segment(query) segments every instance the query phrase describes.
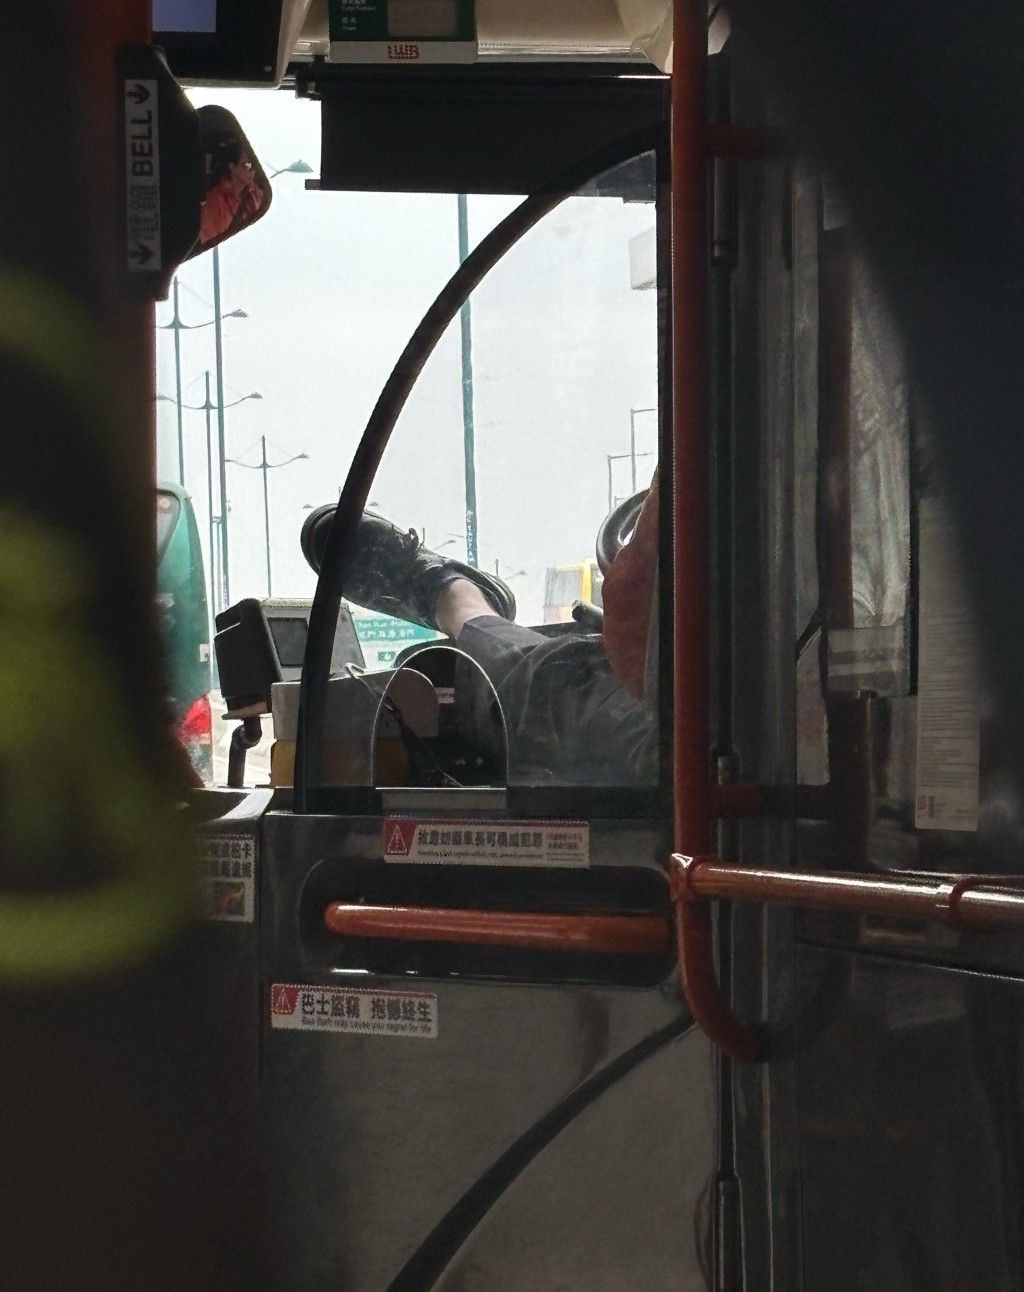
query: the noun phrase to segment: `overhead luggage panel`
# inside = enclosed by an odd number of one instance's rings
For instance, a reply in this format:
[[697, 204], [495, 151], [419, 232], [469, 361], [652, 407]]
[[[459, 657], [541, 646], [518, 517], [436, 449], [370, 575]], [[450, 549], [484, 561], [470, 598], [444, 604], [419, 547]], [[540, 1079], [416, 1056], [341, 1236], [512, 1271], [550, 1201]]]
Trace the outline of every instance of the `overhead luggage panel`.
[[429, 69], [329, 68], [317, 65], [300, 75], [300, 92], [322, 100], [322, 150], [319, 188], [355, 191], [505, 193], [541, 192], [563, 172], [596, 149], [648, 129], [655, 130], [667, 121], [667, 80], [646, 65], [634, 76], [621, 76], [621, 65], [601, 68], [521, 66], [504, 68], [450, 67]]

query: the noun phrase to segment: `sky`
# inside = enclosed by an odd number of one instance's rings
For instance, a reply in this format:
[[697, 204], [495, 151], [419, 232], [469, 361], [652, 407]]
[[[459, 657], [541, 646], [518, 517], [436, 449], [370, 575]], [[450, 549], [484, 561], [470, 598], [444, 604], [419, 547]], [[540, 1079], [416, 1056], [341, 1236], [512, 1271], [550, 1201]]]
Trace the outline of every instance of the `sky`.
[[[261, 436], [272, 464], [307, 455], [268, 471], [272, 595], [310, 597], [316, 580], [299, 552], [298, 533], [309, 508], [336, 499], [360, 435], [386, 379], [420, 317], [458, 265], [457, 198], [446, 194], [371, 194], [307, 191], [302, 173], [274, 178], [272, 204], [263, 218], [220, 248], [222, 313], [243, 309], [247, 317], [222, 320], [227, 474], [231, 600], [268, 594], [261, 458]], [[630, 286], [629, 240], [654, 226], [652, 204], [576, 196], [555, 209], [496, 266], [471, 297], [480, 565], [508, 580], [520, 604], [519, 622], [541, 621], [545, 570], [592, 557], [596, 531], [608, 508], [610, 470], [613, 496], [629, 495], [631, 411], [656, 405], [656, 292]], [[370, 497], [375, 509], [459, 559], [466, 559], [460, 326], [457, 318], [427, 363], [401, 415]], [[185, 264], [179, 274], [182, 415], [186, 476], [204, 543], [209, 530], [205, 402], [205, 371], [215, 395], [212, 265], [209, 252]], [[219, 102], [237, 116], [267, 174], [301, 160], [320, 173], [319, 106], [285, 91], [195, 90], [193, 103]], [[158, 467], [160, 480], [178, 480], [178, 439], [171, 300], [158, 306]], [[517, 197], [469, 196], [470, 246], [518, 203]], [[634, 414], [640, 487], [653, 473], [657, 418], [649, 412]]]

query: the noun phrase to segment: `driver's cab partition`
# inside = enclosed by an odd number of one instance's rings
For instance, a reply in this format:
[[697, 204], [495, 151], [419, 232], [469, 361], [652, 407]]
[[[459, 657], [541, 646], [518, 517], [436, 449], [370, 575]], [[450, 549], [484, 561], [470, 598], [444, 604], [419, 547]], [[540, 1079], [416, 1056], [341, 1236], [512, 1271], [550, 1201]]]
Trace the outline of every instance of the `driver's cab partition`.
[[[666, 79], [591, 68], [577, 75], [539, 71], [500, 78], [422, 72], [424, 133], [462, 166], [436, 224], [442, 246], [461, 243], [460, 263], [432, 252], [425, 231], [408, 282], [424, 269], [423, 313], [370, 415], [337, 504], [309, 561], [318, 569], [296, 711], [294, 683], [269, 688], [279, 745], [275, 798], [260, 827], [258, 899], [261, 1109], [273, 1221], [292, 1290], [384, 1292], [419, 1262], [466, 1264], [482, 1287], [511, 1289], [536, 1281], [517, 1235], [528, 1225], [550, 1270], [570, 1248], [565, 1287], [656, 1286], [666, 1270], [683, 1283], [702, 1279], [701, 1242], [677, 1217], [696, 1213], [713, 1163], [708, 1042], [693, 1030], [675, 984], [672, 904], [664, 867], [672, 845], [669, 775], [671, 625], [667, 504], [669, 496]], [[397, 85], [355, 73], [333, 86], [323, 68], [302, 87], [327, 106], [321, 186], [414, 189], [437, 183], [432, 161], [380, 142]], [[398, 644], [424, 634], [427, 640], [387, 661], [338, 659], [338, 618]], [[528, 142], [534, 171], [523, 170], [522, 96], [552, 115]], [[548, 573], [579, 570], [581, 595], [553, 600]], [[342, 137], [364, 149], [359, 169], [330, 155]], [[568, 1182], [587, 1180], [585, 1206], [565, 1208]], [[482, 594], [475, 612], [451, 620], [450, 603]], [[370, 508], [379, 544], [368, 547], [362, 515]], [[342, 101], [351, 113], [344, 132], [335, 129]]]
[[[666, 78], [617, 67], [402, 69], [401, 79], [319, 66], [300, 78], [300, 92], [322, 103], [323, 137], [320, 189], [462, 190], [443, 237], [458, 231], [460, 264], [413, 332], [368, 420], [324, 547], [304, 671], [295, 781], [295, 809], [350, 812], [373, 802], [323, 774], [323, 735], [331, 623], [344, 595], [361, 513], [369, 501], [400, 528], [414, 527], [431, 547], [504, 577], [520, 603], [516, 623], [550, 632], [539, 589], [547, 570], [587, 561], [605, 514], [654, 475], [667, 408], [664, 345], [667, 335], [665, 213]], [[592, 617], [576, 648], [537, 673], [541, 684], [508, 667], [498, 689], [513, 760], [507, 782], [521, 812], [551, 813], [553, 791], [567, 790], [573, 813], [668, 811], [659, 732], [665, 734], [667, 688], [655, 663], [633, 739], [618, 758], [607, 740], [576, 736], [574, 750], [555, 738], [564, 724], [554, 692], [573, 693], [562, 680], [604, 664]], [[412, 100], [423, 147], [394, 151], [388, 143], [396, 109], [408, 124]], [[471, 631], [484, 671], [496, 648]], [[543, 116], [544, 128], [524, 136], [523, 111]], [[668, 624], [647, 605], [639, 616]], [[610, 697], [595, 695], [591, 707], [600, 709]]]

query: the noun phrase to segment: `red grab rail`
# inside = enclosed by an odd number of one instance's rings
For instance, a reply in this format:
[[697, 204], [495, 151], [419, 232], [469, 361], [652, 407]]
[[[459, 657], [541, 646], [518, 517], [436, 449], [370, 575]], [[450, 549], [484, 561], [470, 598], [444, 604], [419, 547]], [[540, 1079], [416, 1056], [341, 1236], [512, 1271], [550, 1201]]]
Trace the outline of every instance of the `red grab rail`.
[[894, 874], [883, 876], [823, 871], [781, 872], [764, 868], [725, 864], [713, 859], [689, 858], [676, 855], [672, 858], [676, 876], [676, 890], [684, 903], [702, 902], [708, 899], [746, 900], [769, 904], [781, 904], [814, 909], [830, 909], [922, 918], [942, 922], [958, 928], [981, 931], [1024, 926], [1024, 881], [992, 875], [932, 876]]
[[671, 945], [671, 925], [666, 917], [649, 915], [583, 914], [491, 911], [445, 908], [362, 905], [335, 902], [325, 909], [326, 928], [339, 936], [381, 938], [408, 941], [425, 941], [614, 954], [664, 955]]
[[1024, 882], [1009, 877], [970, 875], [956, 876], [870, 875], [836, 872], [790, 872], [722, 863], [716, 858], [674, 854], [671, 859], [671, 885], [676, 908], [681, 981], [696, 1024], [727, 1054], [747, 1062], [766, 1056], [767, 1036], [743, 1024], [734, 1015], [716, 980], [711, 930], [711, 899], [743, 900], [816, 909], [830, 909], [922, 918], [976, 931], [1024, 926]]

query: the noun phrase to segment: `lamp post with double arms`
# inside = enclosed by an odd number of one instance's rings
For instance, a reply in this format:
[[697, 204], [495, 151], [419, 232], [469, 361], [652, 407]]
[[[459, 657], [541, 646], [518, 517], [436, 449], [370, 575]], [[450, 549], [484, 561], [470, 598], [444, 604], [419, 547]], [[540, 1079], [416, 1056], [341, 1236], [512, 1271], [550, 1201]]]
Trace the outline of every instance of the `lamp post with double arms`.
[[[460, 308], [461, 350], [461, 383], [464, 441], [465, 507], [467, 562], [472, 566], [478, 566], [478, 519], [475, 462], [475, 427], [471, 306], [468, 298]], [[466, 194], [460, 192], [457, 196], [457, 222], [459, 262], [461, 266], [469, 254], [468, 202]]]
[[311, 174], [314, 168], [301, 159], [297, 159], [286, 166], [274, 169], [268, 173], [268, 179], [272, 179], [282, 174], [290, 173], [299, 174]]
[[[186, 324], [181, 319], [179, 305], [179, 280], [175, 275], [172, 288], [172, 319], [168, 323], [161, 325], [162, 330], [172, 330], [174, 334], [175, 390], [174, 402], [177, 406], [178, 477], [180, 486], [185, 487], [185, 461], [182, 411], [181, 360], [181, 343], [180, 334], [182, 330], [192, 330], [215, 325], [219, 328], [219, 316], [200, 324]], [[247, 313], [241, 309], [235, 309], [223, 315], [224, 318], [248, 318]]]
[[[229, 604], [230, 596], [229, 553], [229, 519], [227, 503], [226, 456], [226, 440], [224, 410], [232, 405], [224, 403], [223, 350], [221, 322], [223, 317], [221, 313], [220, 246], [216, 244], [212, 250], [212, 275], [215, 339], [215, 366], [219, 484], [221, 500], [220, 545], [222, 572], [223, 608]], [[310, 173], [313, 168], [299, 158], [285, 167], [276, 169], [271, 173], [270, 178], [283, 173]]]
[[267, 587], [267, 597], [272, 597], [272, 576], [270, 530], [268, 475], [270, 470], [286, 466], [296, 461], [308, 459], [308, 453], [299, 453], [287, 458], [280, 462], [272, 463], [267, 458], [266, 436], [261, 436], [261, 461], [257, 463], [247, 463], [234, 459], [226, 459], [231, 463], [250, 469], [262, 471], [264, 504]]
[[629, 459], [631, 465], [631, 487], [634, 494], [636, 490], [636, 464], [639, 458], [656, 456], [651, 452], [635, 453], [635, 446], [631, 446], [631, 453], [607, 454], [608, 487], [608, 509], [609, 515], [622, 498], [615, 495], [613, 488], [613, 463]]
[[[657, 407], [630, 408], [630, 446], [631, 478], [631, 495], [635, 495], [637, 491], [637, 459], [638, 455], [636, 449], [636, 418], [638, 414], [657, 413]], [[650, 454], [642, 454], [638, 456], [650, 456]]]

